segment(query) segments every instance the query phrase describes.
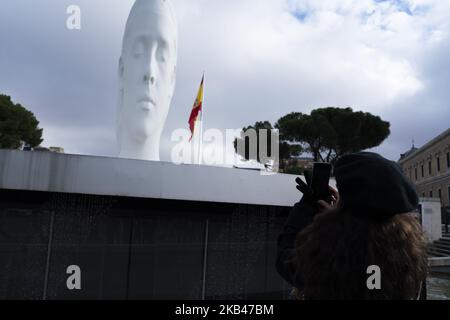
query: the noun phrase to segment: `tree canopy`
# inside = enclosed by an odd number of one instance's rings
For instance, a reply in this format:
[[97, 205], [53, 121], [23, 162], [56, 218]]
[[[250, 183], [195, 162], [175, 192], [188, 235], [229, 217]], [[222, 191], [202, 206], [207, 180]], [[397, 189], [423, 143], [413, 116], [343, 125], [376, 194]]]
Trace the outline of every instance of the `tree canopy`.
[[[356, 112], [349, 108], [326, 107], [313, 110], [309, 115], [297, 112], [290, 113], [280, 118], [273, 127], [268, 121], [262, 122], [258, 122], [254, 125], [243, 128], [241, 135], [241, 140], [244, 133], [249, 129], [253, 129], [258, 130], [262, 128], [270, 129], [275, 128], [279, 130], [280, 138], [280, 163], [282, 164], [289, 160], [294, 158], [305, 152], [311, 154], [315, 161], [326, 162], [331, 162], [343, 154], [356, 152], [378, 146], [390, 135], [390, 124], [379, 117], [366, 112]], [[249, 159], [247, 154], [239, 154], [245, 159]], [[236, 144], [235, 140], [235, 148], [237, 153]], [[258, 157], [257, 161], [261, 162]]]
[[[261, 122], [257, 122], [253, 125], [244, 127], [241, 132], [240, 137], [235, 139], [234, 144], [235, 151], [245, 160], [255, 160], [265, 165], [268, 163], [268, 158], [261, 158], [260, 145], [260, 141], [261, 137], [260, 133], [263, 129], [267, 130], [267, 155], [271, 158], [273, 158], [272, 153], [272, 138], [275, 136], [271, 133], [274, 128], [269, 121], [265, 121]], [[301, 154], [303, 150], [299, 144], [291, 144], [286, 141], [282, 141], [281, 137], [278, 145], [279, 153], [279, 157], [281, 168], [284, 164], [283, 161], [293, 156], [297, 156]], [[257, 153], [253, 154], [250, 151], [250, 137], [247, 132], [252, 129], [256, 132], [256, 140], [254, 140], [256, 152]], [[238, 143], [242, 143], [244, 149], [239, 151], [238, 147]]]
[[43, 129], [38, 128], [39, 122], [31, 111], [27, 110], [21, 104], [16, 104], [12, 101], [10, 96], [4, 95], [0, 95], [0, 148], [9, 149], [16, 149], [20, 147], [22, 141], [28, 144], [32, 147], [35, 147], [41, 144], [43, 140], [42, 137]]

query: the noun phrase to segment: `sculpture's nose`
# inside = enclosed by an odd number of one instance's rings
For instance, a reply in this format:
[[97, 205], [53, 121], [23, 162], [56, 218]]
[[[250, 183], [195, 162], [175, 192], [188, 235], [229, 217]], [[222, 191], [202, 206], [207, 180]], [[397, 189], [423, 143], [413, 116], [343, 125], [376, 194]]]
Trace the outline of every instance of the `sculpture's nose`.
[[153, 85], [155, 82], [155, 77], [148, 74], [147, 74], [145, 75], [144, 76], [144, 81], [145, 83], [149, 83]]
[[157, 70], [156, 51], [156, 46], [155, 46], [151, 48], [150, 54], [146, 63], [144, 78], [143, 81], [144, 79], [145, 84], [155, 85], [156, 79]]

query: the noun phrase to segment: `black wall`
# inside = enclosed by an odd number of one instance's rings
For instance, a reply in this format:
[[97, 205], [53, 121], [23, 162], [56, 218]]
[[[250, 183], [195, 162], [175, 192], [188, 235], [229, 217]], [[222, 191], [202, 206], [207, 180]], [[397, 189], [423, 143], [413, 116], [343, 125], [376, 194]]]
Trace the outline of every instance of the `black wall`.
[[[278, 275], [275, 269], [276, 239], [290, 208], [279, 207], [128, 198], [116, 197], [0, 190], [0, 299], [200, 299], [204, 297], [208, 299], [283, 299], [288, 297], [290, 288]], [[77, 265], [81, 268], [82, 290], [68, 290], [66, 268], [71, 265]]]

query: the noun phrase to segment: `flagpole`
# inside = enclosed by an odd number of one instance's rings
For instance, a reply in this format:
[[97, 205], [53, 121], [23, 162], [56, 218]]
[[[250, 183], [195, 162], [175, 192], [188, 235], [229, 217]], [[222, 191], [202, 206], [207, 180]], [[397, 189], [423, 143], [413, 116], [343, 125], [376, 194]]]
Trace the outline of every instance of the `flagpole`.
[[199, 152], [199, 165], [202, 165], [203, 159], [203, 121], [205, 105], [204, 103], [205, 101], [204, 97], [205, 95], [205, 75], [204, 77], [205, 72], [204, 71], [202, 79], [203, 81], [203, 88], [202, 107], [201, 112], [200, 131]]

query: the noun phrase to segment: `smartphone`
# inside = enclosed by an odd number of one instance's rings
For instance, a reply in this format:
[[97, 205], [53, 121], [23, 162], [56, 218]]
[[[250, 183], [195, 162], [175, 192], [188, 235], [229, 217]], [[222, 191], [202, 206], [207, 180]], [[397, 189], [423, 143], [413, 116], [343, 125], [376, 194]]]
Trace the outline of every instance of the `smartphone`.
[[331, 194], [329, 188], [329, 181], [330, 179], [332, 166], [328, 163], [315, 163], [313, 169], [311, 181], [311, 187], [313, 191], [316, 198], [320, 200], [323, 200], [331, 204]]

